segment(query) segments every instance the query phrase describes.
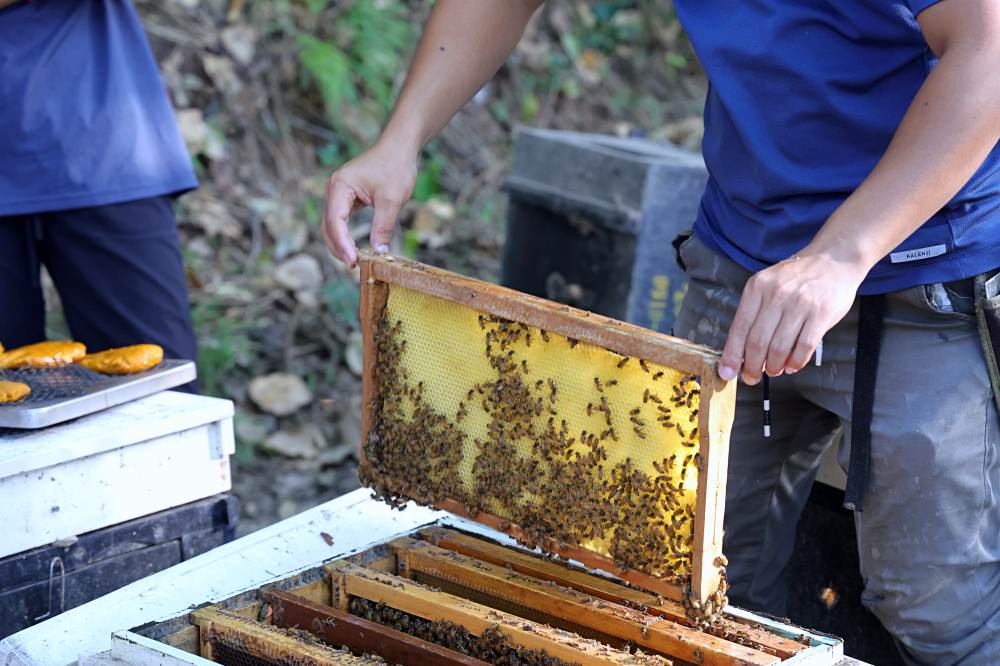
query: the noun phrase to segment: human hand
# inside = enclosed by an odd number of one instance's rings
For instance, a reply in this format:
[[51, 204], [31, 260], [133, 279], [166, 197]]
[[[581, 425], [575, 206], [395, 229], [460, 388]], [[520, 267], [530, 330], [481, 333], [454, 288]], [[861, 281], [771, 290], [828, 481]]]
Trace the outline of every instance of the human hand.
[[806, 365], [825, 334], [848, 313], [868, 268], [853, 262], [835, 259], [825, 254], [809, 254], [808, 249], [795, 256], [757, 273], [746, 284], [735, 316], [729, 331], [719, 368], [719, 376], [727, 382], [740, 374], [748, 385], [759, 383], [763, 371], [772, 377], [798, 371]]
[[415, 184], [417, 169], [417, 151], [404, 148], [398, 143], [382, 141], [344, 165], [330, 176], [326, 188], [326, 204], [322, 229], [324, 240], [333, 255], [351, 267], [357, 263], [357, 249], [348, 229], [348, 220], [351, 215], [368, 206], [375, 207], [370, 236], [371, 247], [377, 252], [387, 252], [397, 218], [402, 207], [410, 198]]

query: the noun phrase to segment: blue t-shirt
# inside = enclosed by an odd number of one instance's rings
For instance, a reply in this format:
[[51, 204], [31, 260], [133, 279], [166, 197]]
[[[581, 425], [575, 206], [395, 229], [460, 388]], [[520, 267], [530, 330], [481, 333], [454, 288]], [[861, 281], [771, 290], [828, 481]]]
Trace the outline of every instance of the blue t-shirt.
[[[809, 243], [832, 212], [857, 188], [882, 156], [906, 110], [936, 62], [914, 17], [938, 0], [675, 0], [676, 11], [709, 77], [703, 150], [710, 177], [694, 229], [699, 238], [753, 272], [785, 259]], [[956, 197], [873, 269], [862, 286], [862, 294], [885, 293], [921, 284], [962, 279], [1000, 266], [1000, 149], [995, 147], [988, 159]]]
[[126, 0], [37, 0], [17, 3], [0, 11], [0, 216], [96, 206], [173, 193], [196, 187], [197, 182], [143, 29], [131, 3]]

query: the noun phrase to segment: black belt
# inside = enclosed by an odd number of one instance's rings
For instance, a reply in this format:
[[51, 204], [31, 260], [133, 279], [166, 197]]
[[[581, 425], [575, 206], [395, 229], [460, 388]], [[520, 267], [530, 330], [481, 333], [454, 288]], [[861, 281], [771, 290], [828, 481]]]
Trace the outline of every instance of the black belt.
[[886, 307], [886, 296], [882, 295], [859, 296], [859, 316], [854, 380], [849, 469], [843, 505], [846, 509], [859, 512], [863, 511], [865, 493], [869, 484], [871, 444], [871, 428], [876, 384]]

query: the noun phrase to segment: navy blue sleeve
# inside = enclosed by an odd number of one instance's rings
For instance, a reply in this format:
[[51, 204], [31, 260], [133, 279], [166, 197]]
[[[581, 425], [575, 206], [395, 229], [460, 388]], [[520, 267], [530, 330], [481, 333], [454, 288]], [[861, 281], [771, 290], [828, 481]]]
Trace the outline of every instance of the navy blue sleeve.
[[908, 5], [914, 16], [918, 15], [924, 10], [935, 4], [940, 2], [943, 0], [906, 0], [906, 4]]

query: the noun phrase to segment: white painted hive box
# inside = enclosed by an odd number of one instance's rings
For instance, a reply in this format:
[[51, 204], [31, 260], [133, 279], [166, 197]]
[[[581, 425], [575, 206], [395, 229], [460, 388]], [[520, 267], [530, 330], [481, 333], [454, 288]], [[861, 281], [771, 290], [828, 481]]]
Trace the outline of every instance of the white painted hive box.
[[0, 430], [0, 558], [16, 553], [194, 501], [231, 489], [229, 457], [235, 450], [232, 422], [234, 409], [231, 401], [167, 391], [39, 431]]

